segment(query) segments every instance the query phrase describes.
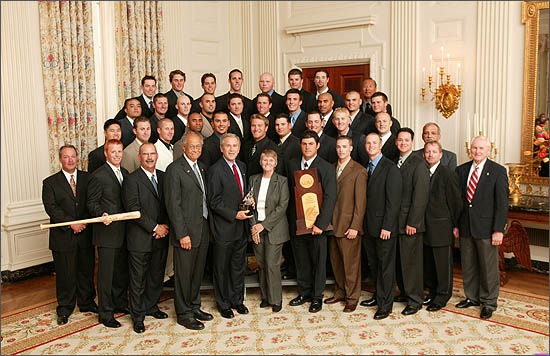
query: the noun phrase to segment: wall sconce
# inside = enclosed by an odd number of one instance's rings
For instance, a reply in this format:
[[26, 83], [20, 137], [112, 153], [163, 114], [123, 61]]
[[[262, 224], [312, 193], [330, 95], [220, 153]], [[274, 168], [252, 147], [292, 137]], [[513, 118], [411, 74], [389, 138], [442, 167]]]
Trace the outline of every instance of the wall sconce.
[[[422, 68], [422, 81], [421, 96], [423, 102], [435, 100], [436, 109], [446, 118], [450, 117], [458, 109], [463, 86], [460, 83], [460, 64], [457, 65], [457, 76], [458, 84], [456, 85], [451, 82], [451, 74], [449, 74], [449, 65], [450, 53], [447, 53], [447, 74], [445, 72], [443, 52], [444, 54], [444, 47], [441, 47], [441, 66], [435, 68], [439, 75], [436, 81], [435, 86], [435, 91], [432, 87], [433, 81], [433, 59], [430, 53], [430, 71], [427, 82], [427, 89], [424, 85], [425, 81], [425, 68]], [[433, 96], [426, 101], [426, 95], [428, 91]]]

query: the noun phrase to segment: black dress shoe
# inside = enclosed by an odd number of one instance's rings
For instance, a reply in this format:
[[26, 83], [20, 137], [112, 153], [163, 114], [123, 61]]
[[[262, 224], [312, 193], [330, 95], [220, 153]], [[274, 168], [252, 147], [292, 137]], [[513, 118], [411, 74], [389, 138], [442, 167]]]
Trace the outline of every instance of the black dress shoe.
[[286, 272], [288, 273], [283, 274], [282, 279], [285, 280], [295, 279], [296, 278], [296, 274], [291, 272]]
[[384, 310], [378, 309], [374, 316], [374, 319], [377, 320], [381, 320], [386, 318], [392, 313], [388, 310]]
[[309, 308], [309, 312], [311, 313], [315, 313], [320, 311], [322, 308], [322, 300], [320, 299], [313, 299], [313, 300]]
[[479, 306], [480, 304], [473, 301], [468, 298], [462, 301], [457, 304], [456, 305], [457, 308], [467, 308], [471, 306]]
[[405, 295], [401, 294], [398, 295], [394, 297], [394, 302], [407, 302], [408, 300], [408, 299]]
[[128, 307], [123, 307], [125, 308], [116, 308], [112, 311], [116, 314], [119, 313], [126, 314], [130, 314], [130, 309], [129, 311]]
[[229, 319], [234, 318], [234, 314], [232, 310], [230, 309], [223, 309], [225, 310], [221, 310], [220, 313], [223, 318], [225, 318]]
[[403, 309], [402, 314], [405, 315], [412, 315], [418, 312], [419, 308], [416, 308], [412, 306], [408, 305]]
[[66, 315], [59, 315], [57, 319], [58, 326], [59, 325], [64, 325], [68, 323], [68, 316]]
[[372, 298], [367, 300], [365, 300], [360, 302], [360, 305], [366, 307], [372, 307], [377, 306], [377, 302], [375, 297]]
[[491, 318], [493, 311], [487, 307], [483, 306], [481, 310], [480, 317], [482, 319], [487, 319]]
[[327, 304], [334, 304], [345, 300], [345, 298], [342, 298], [332, 297], [324, 300], [324, 303]]
[[234, 309], [240, 314], [248, 314], [249, 312], [248, 308], [243, 304], [241, 304], [234, 307], [232, 308]]
[[440, 305], [435, 303], [433, 303], [429, 305], [426, 310], [430, 312], [438, 311], [439, 310], [443, 308], [444, 307]]
[[312, 301], [312, 298], [308, 296], [306, 296], [298, 295], [296, 298], [292, 299], [289, 303], [290, 306], [298, 306], [304, 304], [304, 303]]
[[432, 302], [434, 298], [431, 296], [427, 296], [424, 300], [422, 304], [425, 305], [430, 305]]
[[136, 321], [138, 322], [134, 322], [133, 329], [137, 334], [142, 333], [146, 330], [143, 322], [141, 321]]
[[209, 313], [203, 311], [199, 309], [199, 310], [194, 311], [194, 318], [201, 321], [209, 321], [214, 319], [213, 315]]
[[105, 326], [111, 328], [117, 328], [121, 326], [121, 325], [118, 321], [113, 318], [109, 319], [105, 319], [107, 320], [101, 319], [99, 319], [99, 322]]
[[272, 312], [278, 312], [282, 310], [282, 304], [276, 304], [272, 305]]
[[197, 320], [193, 317], [185, 318], [179, 317], [178, 316], [177, 321], [178, 324], [183, 326], [188, 329], [193, 330], [201, 330], [205, 328], [204, 324]]
[[147, 316], [152, 316], [157, 319], [164, 319], [168, 318], [168, 315], [166, 313], [159, 310], [156, 311], [151, 313], [146, 313]]
[[79, 308], [79, 311], [83, 313], [87, 312], [98, 313], [98, 306], [96, 304], [92, 304], [89, 306]]
[[262, 300], [260, 306], [260, 308], [265, 308], [270, 306], [269, 302], [266, 300]]

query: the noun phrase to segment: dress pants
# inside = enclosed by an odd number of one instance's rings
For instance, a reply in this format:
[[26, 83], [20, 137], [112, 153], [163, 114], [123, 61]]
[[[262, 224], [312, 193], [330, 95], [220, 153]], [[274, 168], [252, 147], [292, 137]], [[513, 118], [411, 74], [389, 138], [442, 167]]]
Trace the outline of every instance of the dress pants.
[[214, 241], [213, 252], [214, 263], [213, 270], [213, 280], [214, 292], [217, 306], [220, 311], [243, 303], [245, 290], [244, 281], [244, 275], [246, 268], [246, 249], [247, 241], [244, 235], [235, 240], [230, 242], [221, 243]]
[[105, 320], [112, 319], [115, 308], [128, 308], [128, 260], [126, 247], [125, 245], [120, 248], [98, 247], [98, 289], [98, 300], [99, 318]]
[[335, 280], [335, 285], [334, 298], [345, 298], [347, 303], [352, 304], [357, 304], [361, 293], [361, 247], [362, 236], [358, 234], [355, 239], [349, 239], [345, 237], [330, 237], [329, 253]]
[[284, 258], [283, 266], [286, 268], [287, 273], [294, 274], [296, 274], [296, 269], [294, 257], [292, 248], [292, 244], [290, 240], [284, 243], [282, 249], [282, 254]]
[[269, 304], [273, 305], [282, 303], [282, 294], [281, 271], [280, 267], [282, 254], [283, 243], [277, 244], [271, 244], [268, 240], [268, 232], [265, 230], [260, 233], [260, 243], [252, 245], [259, 267], [259, 276], [260, 288], [262, 300], [267, 300]]
[[485, 239], [476, 239], [460, 236], [460, 250], [465, 296], [475, 302], [479, 302], [484, 306], [492, 310], [496, 310], [500, 284], [498, 266], [498, 246], [493, 246], [491, 238]]
[[366, 236], [363, 239], [363, 243], [367, 252], [367, 256], [372, 279], [376, 288], [375, 295], [379, 309], [383, 310], [392, 311], [393, 301], [395, 293], [395, 277], [397, 236], [392, 236], [387, 240], [382, 240], [380, 237]]
[[408, 305], [415, 308], [420, 308], [424, 300], [423, 267], [423, 233], [419, 233], [412, 235], [400, 234], [397, 242], [396, 273], [396, 277], [397, 283], [400, 293], [407, 297]]
[[452, 295], [453, 274], [452, 263], [453, 258], [452, 253], [452, 245], [435, 247], [424, 245], [424, 281], [429, 290], [429, 296], [433, 298], [433, 303], [444, 307]]
[[310, 234], [291, 237], [291, 241], [294, 255], [297, 275], [298, 290], [300, 295], [321, 299], [326, 285], [326, 269], [327, 247], [327, 237], [325, 233], [314, 236]]
[[94, 300], [96, 295], [95, 291], [94, 282], [95, 252], [93, 246], [85, 248], [79, 248], [73, 251], [52, 251], [56, 276], [56, 295], [58, 304], [57, 309], [57, 315], [62, 316], [69, 316], [74, 309], [76, 302], [80, 308], [85, 308], [95, 304]]
[[186, 250], [180, 247], [174, 247], [175, 286], [174, 297], [174, 302], [176, 313], [178, 317], [189, 318], [193, 317], [195, 311], [200, 310], [201, 302], [200, 289], [205, 269], [207, 254], [209, 247], [210, 231], [208, 223], [205, 219], [202, 224], [202, 234], [199, 246]]
[[154, 249], [150, 252], [146, 252], [128, 251], [129, 276], [130, 302], [131, 315], [134, 322], [143, 321], [147, 312], [152, 313], [159, 310], [157, 304], [163, 289], [162, 286], [168, 248], [167, 248]]

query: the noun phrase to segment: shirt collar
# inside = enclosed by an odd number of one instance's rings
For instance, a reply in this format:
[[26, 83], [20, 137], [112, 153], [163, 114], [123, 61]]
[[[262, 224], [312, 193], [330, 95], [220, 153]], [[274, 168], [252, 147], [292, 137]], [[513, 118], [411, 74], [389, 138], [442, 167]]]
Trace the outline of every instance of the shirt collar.
[[410, 151], [404, 156], [401, 156], [400, 154], [400, 158], [402, 162], [402, 164], [403, 164], [411, 154], [412, 152], [412, 150]]
[[169, 143], [164, 142], [163, 140], [159, 138], [158, 141], [159, 142], [161, 142], [168, 150], [172, 150], [173, 149], [173, 145], [172, 144], [168, 142]]
[[62, 169], [62, 171], [65, 177], [69, 183], [70, 185], [70, 178], [72, 174], [75, 182], [76, 185], [77, 177], [77, 170], [75, 169], [76, 170], [72, 173], [73, 174], [67, 172]]
[[293, 132], [289, 132], [288, 134], [281, 138], [280, 137], [280, 142], [283, 143], [285, 142], [292, 133]]
[[149, 107], [151, 103], [152, 103], [153, 99], [148, 97], [143, 93], [142, 96], [144, 100], [147, 104]]
[[291, 114], [291, 118], [296, 118], [300, 115], [302, 111], [301, 108], [297, 108], [299, 109], [293, 114]]
[[[140, 168], [144, 171], [147, 176], [150, 181], [151, 179], [151, 178], [154, 173], [152, 173], [147, 170], [141, 166]], [[158, 182], [158, 179], [157, 180]]]
[[273, 95], [274, 91], [274, 89], [273, 89], [266, 94], [269, 94], [271, 97]]
[[430, 172], [430, 176], [432, 176], [434, 174], [441, 162], [442, 161], [438, 161], [433, 167], [429, 168]]
[[374, 167], [375, 168], [381, 159], [383, 155], [382, 154], [381, 152], [374, 160], [369, 160], [369, 163], [373, 163], [372, 164]]
[[133, 119], [128, 116], [126, 116], [126, 118], [130, 123], [132, 126], [133, 128], [134, 123], [134, 119]]
[[116, 175], [116, 171], [119, 170], [120, 170], [120, 164], [119, 167], [116, 167], [113, 165], [108, 161], [105, 162], [110, 166], [113, 171], [114, 173], [115, 171], [115, 177]]
[[338, 163], [337, 166], [338, 167], [343, 171], [347, 165], [351, 160], [351, 156], [349, 157], [341, 164]]
[[184, 153], [183, 155], [186, 160], [191, 168], [193, 168], [193, 166], [197, 161], [194, 162], [190, 160], [186, 154]]
[[301, 163], [301, 167], [303, 167], [305, 162], [307, 162], [308, 168], [308, 169], [312, 167], [311, 166], [312, 162], [316, 159], [317, 155], [316, 155], [310, 159], [311, 160], [305, 161], [305, 160], [303, 156], [302, 155]]

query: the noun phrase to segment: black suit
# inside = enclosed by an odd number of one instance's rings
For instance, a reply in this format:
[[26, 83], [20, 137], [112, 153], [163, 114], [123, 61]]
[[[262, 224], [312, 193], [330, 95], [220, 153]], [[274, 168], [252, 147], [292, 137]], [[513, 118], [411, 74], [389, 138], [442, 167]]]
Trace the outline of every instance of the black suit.
[[[271, 96], [272, 102], [272, 107], [270, 111], [275, 116], [276, 116], [281, 113], [288, 113], [288, 110], [286, 104], [286, 97], [282, 95], [281, 95], [275, 91], [274, 90]], [[255, 102], [254, 103], [254, 107], [256, 107]]]
[[[201, 95], [201, 96], [197, 98], [192, 101], [192, 105], [191, 107], [190, 114], [193, 113], [200, 113], [202, 110], [201, 106], [200, 108], [200, 103], [202, 98], [204, 94]], [[216, 108], [218, 108], [217, 101], [216, 99]]]
[[496, 309], [499, 290], [498, 247], [491, 244], [492, 234], [496, 232], [504, 232], [508, 210], [508, 197], [509, 193], [508, 178], [505, 167], [487, 159], [481, 172], [478, 176], [478, 183], [471, 203], [467, 199], [467, 191], [468, 177], [473, 161], [467, 162], [456, 168], [459, 179], [459, 186], [462, 193], [463, 208], [459, 218], [460, 246], [464, 285], [466, 297], [492, 310]]
[[338, 137], [338, 131], [332, 120], [334, 116], [334, 112], [332, 112], [330, 116], [324, 125], [323, 130], [324, 133], [331, 137], [336, 138]]
[[393, 132], [382, 147], [382, 154], [387, 158], [393, 161], [395, 161], [399, 156], [399, 151], [395, 143], [396, 139], [396, 136]]
[[[243, 99], [243, 111], [241, 115], [247, 119], [249, 119], [252, 114], [257, 112], [256, 107], [256, 102], [248, 98], [243, 95], [241, 95]], [[232, 93], [228, 92], [220, 96], [216, 97], [216, 109], [225, 111], [229, 117], [228, 101], [229, 95]]]
[[[363, 242], [366, 252], [371, 276], [376, 287], [375, 294], [379, 310], [391, 311], [393, 303], [395, 276], [396, 242], [398, 235], [398, 220], [402, 190], [402, 178], [399, 170], [393, 162], [386, 157], [382, 156], [376, 167], [367, 180], [367, 205], [365, 217]], [[384, 240], [379, 237], [382, 229], [391, 232], [390, 239]]]
[[[374, 117], [376, 114], [372, 108], [373, 107], [369, 104], [371, 103], [365, 103], [365, 102], [362, 104], [361, 111], [364, 112], [364, 113]], [[392, 109], [390, 104], [388, 103], [386, 108], [386, 112], [391, 116], [392, 116]]]
[[[243, 151], [244, 153], [243, 157], [245, 161], [247, 168], [247, 182], [252, 175], [258, 174], [264, 172], [260, 164], [260, 157], [262, 152], [267, 149], [273, 149], [277, 154], [278, 150], [278, 146], [266, 136], [262, 139], [256, 143], [253, 139], [244, 143]], [[278, 172], [280, 169], [278, 165], [276, 168]], [[254, 154], [251, 152], [254, 151]]]
[[106, 162], [106, 160], [104, 152], [104, 145], [101, 145], [89, 153], [88, 160], [88, 172], [91, 173], [101, 166]]
[[[302, 95], [302, 102], [301, 109], [307, 113], [310, 113], [317, 108], [317, 100], [315, 99], [315, 95], [307, 91], [302, 88], [300, 91]], [[285, 99], [286, 101], [286, 96]]]
[[280, 139], [276, 141], [278, 145], [278, 154], [279, 152], [278, 166], [282, 166], [280, 171], [283, 176], [288, 177], [288, 173], [287, 169], [289, 160], [297, 158], [298, 160], [301, 156], [301, 152], [300, 141], [297, 137], [292, 134], [289, 135], [285, 141], [281, 144]]
[[[143, 94], [138, 96], [131, 99], [136, 99], [140, 102], [141, 110], [141, 116], [148, 117], [148, 118], [152, 116], [155, 110], [151, 110], [149, 106], [143, 97]], [[126, 112], [124, 111], [124, 107], [115, 115], [114, 119], [119, 121], [123, 119], [127, 116]]]
[[164, 181], [164, 172], [158, 170], [154, 172], [158, 186], [156, 191], [151, 181], [141, 167], [132, 173], [124, 180], [122, 188], [122, 198], [126, 211], [141, 211], [140, 219], [130, 220], [126, 223], [126, 235], [128, 254], [131, 315], [134, 322], [143, 321], [147, 313], [153, 313], [159, 310], [157, 304], [161, 294], [168, 247], [168, 236], [157, 239], [152, 235], [156, 226], [162, 224], [168, 225], [168, 219], [162, 193]]
[[[397, 284], [402, 295], [407, 297], [409, 306], [419, 309], [424, 301], [423, 278], [423, 234], [425, 230], [425, 211], [429, 196], [430, 173], [426, 162], [411, 152], [407, 158], [402, 164], [399, 170], [402, 176], [402, 192], [399, 216], [399, 233], [396, 264], [397, 274]], [[406, 235], [406, 226], [416, 227], [416, 233], [412, 235]]]
[[[193, 317], [193, 313], [199, 310], [201, 305], [200, 288], [205, 266], [210, 237], [210, 230], [208, 222], [204, 215], [204, 208], [206, 208], [206, 199], [203, 193], [203, 186], [206, 190], [207, 178], [205, 173], [206, 167], [201, 162], [197, 162], [199, 171], [203, 182], [202, 186], [184, 155], [169, 165], [166, 171], [165, 188], [166, 205], [170, 219], [170, 241], [174, 248], [175, 285], [174, 298], [175, 309], [178, 317], [189, 318]], [[187, 236], [191, 239], [191, 250], [182, 249], [179, 239]]]
[[278, 135], [275, 129], [275, 116], [271, 111], [267, 117], [269, 124], [267, 133], [267, 137], [268, 137], [274, 142], [278, 141], [279, 136]]
[[[440, 163], [452, 170], [454, 172], [457, 166], [457, 157], [455, 153], [444, 149], [442, 151], [443, 154]], [[414, 154], [418, 155], [419, 157], [423, 159], [423, 156], [424, 148], [414, 151]]]
[[433, 299], [433, 303], [444, 307], [452, 295], [453, 275], [453, 268], [452, 247], [454, 243], [453, 228], [458, 226], [458, 218], [462, 208], [462, 203], [458, 179], [454, 171], [440, 163], [430, 179], [430, 192], [425, 215], [426, 230], [424, 237], [424, 281], [429, 290], [429, 294]]
[[[80, 308], [87, 308], [95, 304], [94, 300], [95, 296], [94, 279], [95, 254], [91, 241], [91, 226], [89, 225], [79, 233], [75, 234], [70, 226], [51, 228], [49, 232], [49, 247], [52, 252], [56, 274], [56, 295], [58, 304], [57, 311], [57, 316], [70, 316], [77, 302]], [[61, 171], [43, 180], [42, 199], [46, 212], [50, 218], [50, 223], [56, 223], [89, 218], [85, 203], [89, 177], [89, 173], [76, 170], [76, 198], [74, 195], [70, 185], [62, 171]]]
[[354, 119], [351, 123], [350, 127], [356, 135], [357, 134], [364, 134], [367, 132], [368, 122], [369, 117], [365, 114], [359, 110], [356, 115]]
[[247, 193], [246, 168], [244, 163], [237, 160], [236, 162], [241, 174], [239, 178], [241, 183], [242, 194], [233, 171], [222, 157], [208, 169], [208, 204], [211, 214], [211, 224], [213, 239], [213, 258], [214, 262], [213, 275], [214, 290], [217, 306], [220, 311], [242, 304], [244, 299], [244, 273], [246, 268], [245, 257], [248, 229], [248, 222], [244, 220], [237, 220], [236, 217], [243, 195]]
[[291, 131], [293, 135], [300, 139], [302, 134], [306, 129], [306, 125], [305, 124], [307, 119], [307, 115], [308, 114], [303, 111], [301, 111], [297, 118], [292, 126], [292, 127]]
[[151, 143], [156, 143], [159, 137], [159, 135], [157, 130], [158, 126], [158, 122], [160, 121], [160, 118], [154, 114], [149, 118], [149, 119], [151, 126], [151, 135], [149, 141]]
[[239, 138], [241, 142], [241, 147], [243, 146], [244, 142], [248, 141], [251, 137], [250, 124], [250, 120], [243, 115], [241, 115], [242, 124], [243, 128], [243, 132], [242, 133], [236, 121], [231, 114], [228, 114], [229, 122], [230, 120], [230, 125], [227, 132], [230, 133], [236, 134]]
[[[165, 116], [170, 118], [175, 116], [178, 112], [176, 108], [176, 105], [178, 97], [174, 90], [172, 89], [165, 93], [164, 93], [166, 96], [168, 100], [168, 110], [165, 115]], [[193, 102], [193, 98], [188, 94], [184, 92], [183, 91], [183, 95], [186, 95], [189, 99], [192, 104]], [[152, 116], [153, 114], [152, 112], [148, 117]]]
[[222, 157], [222, 153], [220, 149], [220, 139], [215, 133], [204, 140], [202, 149], [202, 153], [198, 160], [205, 164], [206, 169], [207, 169]]
[[134, 141], [135, 137], [136, 137], [133, 131], [133, 124], [128, 120], [127, 116], [124, 116], [123, 118], [118, 121], [121, 127], [121, 140], [123, 144], [124, 149], [125, 148]]
[[322, 298], [326, 283], [327, 234], [333, 228], [328, 229], [331, 223], [334, 207], [336, 203], [337, 189], [336, 171], [335, 166], [329, 163], [317, 155], [308, 169], [316, 168], [317, 172], [318, 180], [322, 187], [323, 197], [319, 214], [316, 219], [314, 225], [324, 232], [320, 235], [315, 235], [309, 234], [296, 236], [296, 204], [294, 190], [296, 183], [294, 179], [294, 172], [301, 169], [301, 158], [290, 160], [288, 164], [289, 172], [288, 180], [291, 199], [289, 203], [290, 216], [289, 223], [291, 235], [291, 242], [296, 264], [297, 279], [299, 294], [303, 296], [312, 297], [317, 300]]
[[174, 135], [170, 143], [174, 144], [180, 140], [183, 135], [186, 131], [186, 126], [182, 120], [177, 115], [173, 117], [170, 118], [173, 122], [174, 126]]
[[322, 134], [319, 139], [320, 146], [318, 150], [318, 155], [326, 161], [330, 163], [335, 163], [338, 159], [336, 151], [336, 139], [327, 135], [328, 134]]
[[[128, 286], [128, 274], [127, 253], [125, 237], [125, 221], [119, 221], [108, 224], [98, 223], [93, 224], [93, 244], [98, 247], [98, 264], [97, 283], [100, 319], [107, 320], [111, 319], [115, 308], [126, 308], [128, 304], [127, 290]], [[121, 186], [109, 164], [106, 163], [91, 174], [87, 195], [87, 208], [91, 215], [95, 217], [100, 216], [105, 212], [109, 214], [121, 213], [125, 211], [123, 205], [121, 197]], [[120, 167], [123, 177], [127, 177], [129, 173], [126, 169]]]

